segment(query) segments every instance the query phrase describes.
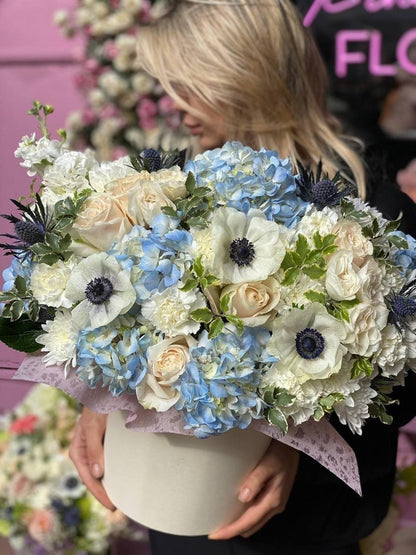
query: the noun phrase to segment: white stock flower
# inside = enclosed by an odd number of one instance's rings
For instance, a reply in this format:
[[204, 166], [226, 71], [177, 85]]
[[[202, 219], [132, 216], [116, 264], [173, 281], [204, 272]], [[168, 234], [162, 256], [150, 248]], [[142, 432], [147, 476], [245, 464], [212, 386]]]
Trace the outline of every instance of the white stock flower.
[[60, 260], [51, 265], [40, 263], [35, 265], [31, 277], [30, 286], [34, 296], [40, 304], [46, 305], [51, 307], [60, 308], [58, 307], [69, 308], [72, 306], [72, 302], [65, 297], [65, 290], [67, 281], [74, 265], [74, 262], [64, 262]]
[[142, 304], [142, 315], [152, 323], [155, 328], [161, 331], [169, 337], [177, 335], [188, 335], [192, 333], [196, 333], [201, 325], [190, 318], [190, 313], [195, 310], [206, 307], [206, 302], [204, 297], [199, 291], [192, 291], [186, 292], [182, 291], [177, 287], [172, 286], [161, 293], [154, 294]]
[[[381, 374], [386, 377], [397, 376], [404, 368], [408, 354], [406, 345], [401, 334], [394, 325], [388, 324], [382, 332], [382, 340], [380, 348], [375, 358], [375, 361], [382, 370]], [[412, 339], [415, 343], [415, 338]]]
[[18, 146], [14, 154], [16, 158], [22, 158], [24, 161], [19, 164], [23, 167], [27, 168], [27, 174], [30, 176], [38, 175], [43, 176], [46, 167], [54, 162], [61, 153], [62, 145], [60, 141], [56, 140], [50, 140], [45, 137], [43, 137], [37, 141], [35, 132], [30, 136], [24, 136]]
[[225, 283], [239, 283], [251, 281], [263, 281], [278, 270], [286, 253], [285, 242], [286, 233], [284, 227], [272, 221], [268, 221], [262, 212], [258, 210], [250, 210], [247, 215], [232, 208], [223, 207], [214, 212], [212, 223], [213, 249], [214, 254], [213, 267], [214, 274]]
[[275, 319], [272, 325], [272, 334], [268, 346], [268, 352], [278, 358], [276, 365], [277, 369], [283, 368], [292, 372], [300, 383], [316, 379], [325, 379], [340, 370], [346, 350], [342, 343], [346, 335], [345, 324], [328, 314], [324, 306], [319, 303], [312, 302], [303, 310], [294, 308], [291, 312]]
[[69, 196], [73, 196], [75, 192], [90, 188], [88, 177], [89, 171], [98, 164], [91, 151], [86, 151], [85, 153], [72, 151], [62, 153], [56, 160], [53, 165], [49, 166], [45, 169], [43, 181], [46, 187], [42, 194], [42, 198], [47, 197], [48, 190], [56, 196], [54, 197], [63, 199]]
[[263, 325], [276, 313], [276, 307], [280, 298], [280, 283], [275, 279], [270, 277], [265, 280], [260, 282], [251, 282], [234, 285], [230, 285], [223, 288], [220, 295], [220, 299], [229, 294], [230, 299], [228, 313], [233, 314], [240, 318], [245, 326], [253, 327]]
[[76, 349], [79, 329], [72, 320], [70, 310], [65, 311], [57, 311], [53, 320], [49, 320], [41, 326], [44, 332], [37, 337], [37, 342], [43, 345], [42, 352], [48, 353], [42, 358], [46, 366], [55, 365], [64, 367], [65, 377], [69, 372], [70, 368], [76, 366]]
[[350, 353], [365, 357], [369, 357], [379, 349], [382, 338], [381, 331], [386, 325], [389, 312], [384, 303], [378, 307], [365, 303], [360, 303], [349, 310], [349, 322], [345, 323], [347, 335], [343, 342], [347, 347]]
[[178, 336], [165, 340], [148, 348], [148, 364], [149, 370], [145, 377], [136, 389], [137, 399], [142, 406], [147, 409], [154, 409], [159, 412], [163, 412], [169, 409], [176, 403], [180, 396], [179, 392], [171, 387], [172, 385], [184, 371], [186, 364], [190, 361], [189, 350], [190, 347], [197, 343], [192, 337]]
[[105, 253], [96, 253], [82, 260], [73, 270], [67, 284], [66, 295], [74, 303], [79, 303], [72, 310], [72, 317], [75, 323], [80, 328], [90, 327], [94, 329], [109, 324], [118, 316], [127, 312], [133, 305], [136, 299], [136, 294], [130, 280], [130, 271], [122, 269], [116, 258]]
[[338, 301], [354, 299], [361, 286], [361, 280], [359, 274], [359, 269], [353, 262], [353, 253], [344, 249], [340, 249], [330, 256], [327, 265], [327, 270], [325, 278], [325, 286], [330, 297]]
[[331, 232], [337, 235], [334, 243], [341, 249], [351, 250], [353, 254], [353, 262], [360, 268], [366, 257], [373, 254], [373, 243], [363, 235], [361, 226], [356, 222], [348, 220], [342, 219], [335, 226]]

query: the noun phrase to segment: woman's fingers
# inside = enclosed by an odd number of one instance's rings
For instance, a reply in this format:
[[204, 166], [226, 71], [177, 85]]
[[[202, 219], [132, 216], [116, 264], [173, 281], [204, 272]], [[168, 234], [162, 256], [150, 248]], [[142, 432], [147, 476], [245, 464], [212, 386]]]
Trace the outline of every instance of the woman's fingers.
[[249, 475], [240, 488], [239, 497], [240, 501], [251, 504], [240, 518], [232, 523], [217, 530], [210, 535], [209, 539], [228, 539], [240, 535], [247, 537], [259, 530], [271, 517], [281, 512], [285, 509], [297, 471], [299, 456], [298, 451], [286, 445], [273, 440], [266, 453], [256, 467]]
[[[116, 509], [108, 497], [102, 484], [99, 478], [102, 476], [103, 466], [103, 455], [102, 440], [105, 429], [105, 417], [94, 413], [86, 415], [84, 420], [85, 408], [75, 427], [73, 438], [69, 450], [69, 456], [74, 463], [77, 469], [81, 479], [87, 488], [97, 499], [101, 503], [110, 510]], [[88, 429], [88, 436], [85, 430]], [[93, 446], [91, 449], [91, 442]]]

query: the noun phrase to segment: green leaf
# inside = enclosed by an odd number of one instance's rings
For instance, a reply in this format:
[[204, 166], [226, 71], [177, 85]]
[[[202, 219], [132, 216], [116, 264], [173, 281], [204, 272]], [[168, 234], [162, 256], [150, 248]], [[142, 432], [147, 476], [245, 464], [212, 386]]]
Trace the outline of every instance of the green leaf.
[[6, 318], [0, 317], [0, 340], [8, 346], [15, 350], [30, 353], [40, 350], [41, 346], [36, 341], [36, 337], [41, 329], [40, 324], [35, 323], [26, 318], [22, 318], [14, 322], [13, 322]]
[[266, 413], [266, 417], [269, 423], [273, 425], [277, 426], [281, 429], [284, 434], [286, 434], [288, 430], [288, 424], [286, 418], [282, 412], [279, 408], [275, 407], [276, 408], [267, 409]]
[[313, 415], [314, 420], [317, 421], [321, 420], [324, 417], [325, 413], [322, 407], [320, 406], [316, 408]]
[[200, 308], [202, 309], [197, 309], [191, 312], [190, 316], [194, 321], [199, 322], [207, 323], [211, 322], [211, 321], [213, 317], [211, 310], [207, 308]]
[[190, 227], [203, 228], [207, 227], [207, 220], [202, 217], [192, 217], [188, 219], [187, 218], [186, 222]]
[[238, 316], [229, 314], [226, 314], [226, 319], [237, 328], [238, 333], [241, 334], [244, 332], [244, 326], [242, 321]]
[[196, 180], [194, 174], [191, 172], [189, 172], [185, 183], [185, 187], [189, 194], [190, 192], [191, 196], [194, 192], [196, 185]]
[[368, 377], [370, 377], [373, 371], [373, 368], [371, 363], [369, 359], [364, 357], [359, 357], [354, 363], [352, 368], [351, 375], [352, 379], [356, 378], [362, 373]]
[[161, 209], [164, 214], [170, 217], [177, 218], [178, 216], [177, 212], [173, 207], [169, 206], [165, 206], [161, 207]]
[[57, 235], [53, 233], [46, 233], [45, 236], [45, 241], [47, 245], [49, 245], [54, 252], [60, 252], [61, 248], [60, 247], [60, 236]]
[[317, 291], [313, 290], [309, 290], [304, 293], [305, 297], [312, 302], [317, 302], [323, 304], [327, 303], [326, 302], [326, 296], [324, 293]]
[[28, 308], [28, 313], [30, 320], [35, 321], [38, 319], [39, 313], [39, 308], [40, 310], [39, 304], [37, 300], [33, 298], [33, 299], [30, 300]]
[[229, 309], [231, 294], [232, 293], [228, 293], [223, 295], [220, 297], [220, 308], [223, 313], [227, 313], [227, 312]]
[[301, 258], [303, 260], [310, 249], [308, 243], [307, 239], [304, 235], [300, 234], [299, 235], [296, 244], [296, 252]]
[[204, 272], [204, 268], [203, 266], [201, 257], [198, 257], [195, 261], [193, 265], [193, 271], [196, 275], [196, 276], [200, 278], [203, 276]]
[[395, 220], [389, 221], [385, 228], [384, 233], [388, 233], [386, 234], [392, 233], [392, 232], [397, 230], [401, 222], [401, 214], [400, 217]]
[[295, 266], [295, 263], [293, 257], [293, 253], [290, 251], [288, 251], [285, 255], [281, 264], [281, 268], [284, 270], [286, 270]]
[[204, 198], [211, 194], [211, 189], [207, 187], [196, 187], [193, 193], [195, 197], [202, 198]]
[[198, 286], [198, 280], [193, 278], [189, 278], [181, 289], [182, 291], [187, 292], [192, 290]]
[[27, 287], [26, 280], [20, 275], [18, 275], [15, 280], [14, 282], [14, 286], [19, 296], [24, 297], [27, 293]]
[[313, 241], [316, 248], [317, 249], [319, 250], [323, 248], [323, 241], [322, 237], [319, 232], [316, 232], [313, 236]]
[[335, 246], [336, 249], [336, 245], [334, 245], [334, 242], [337, 236], [334, 234], [329, 234], [323, 237], [323, 250], [327, 249], [329, 247]]
[[286, 286], [292, 285], [296, 280], [298, 277], [300, 273], [300, 268], [291, 268], [285, 271], [285, 276], [281, 283], [281, 285]]
[[219, 335], [224, 327], [224, 323], [221, 318], [215, 318], [211, 323], [209, 327], [209, 331], [208, 336], [209, 339], [213, 339]]
[[387, 425], [391, 425], [393, 421], [393, 417], [387, 413], [384, 407], [385, 406], [374, 404], [374, 403], [369, 405], [369, 413], [371, 417], [375, 417], [379, 419], [382, 423]]
[[285, 407], [291, 405], [293, 401], [294, 397], [293, 395], [289, 394], [287, 390], [283, 388], [275, 388], [273, 395], [274, 399], [274, 402], [276, 405]]
[[325, 412], [329, 412], [333, 410], [333, 407], [335, 403], [342, 401], [345, 397], [345, 396], [339, 393], [333, 393], [324, 397], [319, 400], [319, 404], [323, 409]]
[[43, 243], [36, 243], [30, 247], [30, 250], [35, 254], [39, 256], [45, 255], [46, 254], [50, 254], [51, 250], [49, 246]]
[[317, 265], [312, 265], [303, 268], [303, 272], [309, 277], [312, 279], [319, 279], [325, 274], [325, 270], [321, 268]]
[[10, 309], [10, 317], [11, 321], [17, 321], [22, 315], [24, 311], [24, 301], [20, 299], [16, 299], [18, 300], [12, 301]]
[[55, 263], [59, 260], [59, 256], [57, 254], [51, 253], [50, 254], [46, 254], [40, 257], [39, 258], [39, 262], [42, 263], [49, 265], [53, 265]]
[[392, 234], [388, 234], [387, 237], [388, 241], [396, 247], [400, 249], [407, 249], [408, 247], [408, 242], [404, 239], [398, 236]]

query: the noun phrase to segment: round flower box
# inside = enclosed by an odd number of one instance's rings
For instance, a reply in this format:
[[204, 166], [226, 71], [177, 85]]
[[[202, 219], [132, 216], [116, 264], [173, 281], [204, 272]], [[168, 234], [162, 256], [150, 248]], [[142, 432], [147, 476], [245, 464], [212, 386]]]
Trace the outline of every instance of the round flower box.
[[105, 439], [105, 474], [103, 482], [111, 501], [130, 518], [150, 528], [168, 533], [188, 536], [208, 534], [220, 526], [231, 522], [241, 515], [245, 507], [237, 498], [238, 489], [246, 475], [258, 462], [266, 450], [271, 440], [268, 436], [250, 429], [244, 430], [235, 429], [220, 435], [201, 440], [193, 436], [159, 432], [155, 433], [130, 430], [125, 427], [123, 412], [114, 412], [109, 415]]

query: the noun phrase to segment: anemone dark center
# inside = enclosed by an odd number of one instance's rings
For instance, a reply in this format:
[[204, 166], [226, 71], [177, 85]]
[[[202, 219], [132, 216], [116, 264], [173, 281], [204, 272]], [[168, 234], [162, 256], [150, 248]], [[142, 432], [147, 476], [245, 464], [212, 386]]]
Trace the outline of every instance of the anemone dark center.
[[78, 486], [79, 482], [77, 478], [75, 476], [71, 476], [65, 480], [65, 487], [69, 489], [74, 489]]
[[394, 313], [401, 318], [407, 318], [411, 317], [416, 316], [416, 299], [415, 299], [400, 295], [397, 295], [391, 304], [391, 308]]
[[337, 193], [337, 189], [333, 181], [325, 179], [320, 181], [312, 186], [312, 202], [320, 204], [327, 205], [329, 200]]
[[312, 328], [305, 328], [305, 329], [297, 333], [295, 343], [297, 352], [301, 357], [309, 360], [317, 358], [323, 351], [325, 346], [325, 342], [324, 338], [321, 333], [316, 330]]
[[104, 277], [95, 278], [88, 283], [85, 292], [86, 298], [93, 304], [99, 305], [105, 302], [111, 295], [113, 291], [113, 286], [111, 282], [108, 278]]
[[15, 232], [18, 238], [26, 245], [31, 246], [39, 242], [43, 242], [45, 235], [44, 230], [34, 223], [29, 221], [22, 220], [15, 223]]
[[232, 241], [230, 245], [230, 250], [229, 252], [231, 260], [236, 263], [240, 267], [249, 265], [253, 261], [255, 256], [255, 252], [254, 245], [246, 238], [237, 238]]

